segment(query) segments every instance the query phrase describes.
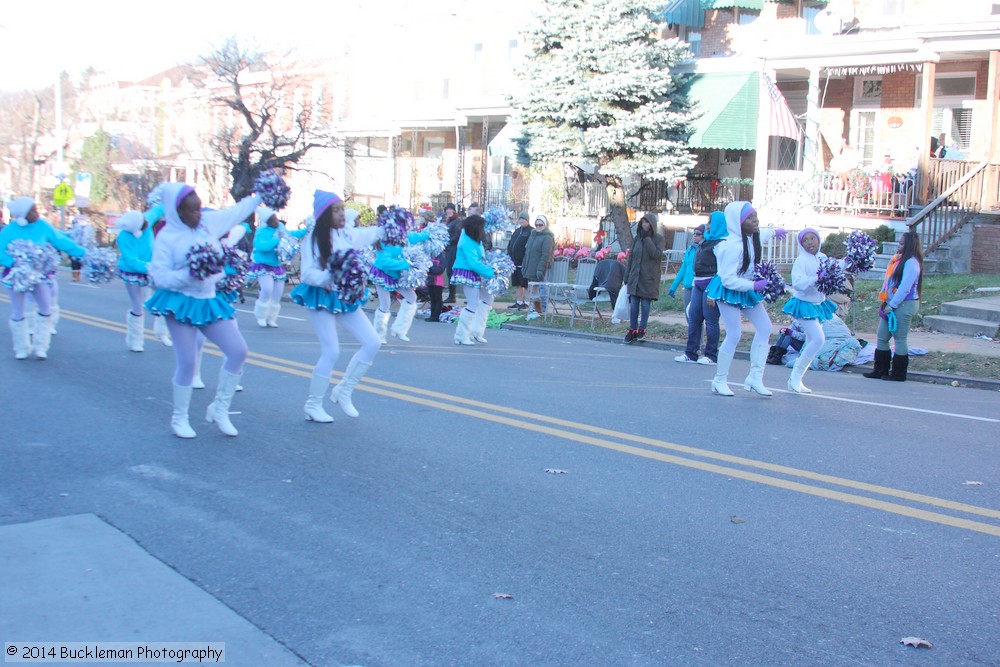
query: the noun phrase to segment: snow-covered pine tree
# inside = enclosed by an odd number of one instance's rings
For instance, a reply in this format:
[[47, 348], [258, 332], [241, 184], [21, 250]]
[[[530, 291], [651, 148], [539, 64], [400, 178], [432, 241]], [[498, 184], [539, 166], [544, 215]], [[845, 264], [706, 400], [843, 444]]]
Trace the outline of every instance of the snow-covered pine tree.
[[532, 161], [562, 161], [594, 160], [607, 184], [611, 214], [620, 243], [629, 248], [632, 238], [627, 215], [622, 176], [639, 175], [651, 178], [671, 179], [683, 176], [696, 162], [685, 146], [690, 132], [691, 113], [685, 96], [671, 73], [671, 68], [691, 56], [686, 44], [675, 39], [663, 40], [655, 16], [664, 3], [660, 0], [542, 0], [533, 25], [522, 33], [528, 52], [524, 63], [517, 71], [519, 86], [510, 99], [528, 141], [526, 147]]

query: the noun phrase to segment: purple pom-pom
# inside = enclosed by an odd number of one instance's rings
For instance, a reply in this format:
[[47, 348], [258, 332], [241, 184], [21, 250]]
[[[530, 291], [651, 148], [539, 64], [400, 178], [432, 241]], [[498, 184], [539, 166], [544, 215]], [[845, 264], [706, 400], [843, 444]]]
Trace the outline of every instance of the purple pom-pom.
[[765, 260], [756, 265], [754, 271], [754, 280], [766, 280], [767, 284], [764, 289], [760, 292], [764, 301], [769, 302], [774, 302], [785, 294], [785, 290], [786, 284], [784, 279], [777, 270], [773, 263]]
[[255, 180], [253, 191], [260, 196], [266, 206], [274, 210], [281, 210], [287, 205], [291, 192], [282, 176], [273, 169], [266, 169], [261, 172]]
[[188, 252], [186, 256], [186, 263], [188, 264], [190, 275], [196, 279], [203, 280], [214, 274], [218, 273], [224, 270], [224, 258], [217, 248], [209, 244], [203, 244], [192, 247]]
[[832, 258], [825, 258], [820, 260], [820, 264], [817, 275], [816, 287], [818, 291], [827, 296], [844, 291], [846, 278], [841, 262]]
[[396, 205], [392, 205], [378, 217], [377, 223], [382, 229], [383, 238], [382, 243], [386, 245], [405, 245], [408, 231], [413, 225], [413, 218], [411, 213], [404, 208]]
[[497, 296], [506, 292], [510, 286], [510, 279], [516, 267], [512, 259], [503, 251], [494, 249], [486, 252], [484, 258], [484, 263], [494, 269], [494, 276], [484, 281], [486, 290], [493, 296]]
[[329, 258], [327, 265], [330, 274], [333, 290], [337, 292], [341, 301], [345, 303], [355, 303], [363, 300], [367, 292], [367, 273], [357, 253], [352, 249], [334, 251]]
[[847, 270], [853, 273], [862, 273], [869, 270], [874, 266], [878, 243], [874, 238], [862, 231], [853, 231], [844, 242], [847, 252], [844, 259]]

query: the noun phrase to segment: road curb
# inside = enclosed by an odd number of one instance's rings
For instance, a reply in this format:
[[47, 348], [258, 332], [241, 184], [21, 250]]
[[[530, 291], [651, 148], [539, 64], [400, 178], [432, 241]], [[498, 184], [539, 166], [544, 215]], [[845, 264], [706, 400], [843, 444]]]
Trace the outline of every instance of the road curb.
[[[916, 371], [907, 372], [907, 380], [942, 385], [951, 385], [957, 381], [958, 386], [991, 391], [1000, 391], [1000, 381], [987, 379]], [[500, 328], [536, 334], [561, 336], [571, 338], [586, 339], [615, 344], [625, 345], [621, 336], [616, 336], [578, 331], [534, 326], [504, 322]], [[677, 344], [660, 341], [650, 340], [634, 344], [665, 351], [683, 351], [683, 347]], [[870, 370], [869, 366], [847, 366], [840, 372], [853, 373], [862, 373]], [[737, 351], [734, 357], [744, 360], [749, 360], [749, 354], [744, 351]]]

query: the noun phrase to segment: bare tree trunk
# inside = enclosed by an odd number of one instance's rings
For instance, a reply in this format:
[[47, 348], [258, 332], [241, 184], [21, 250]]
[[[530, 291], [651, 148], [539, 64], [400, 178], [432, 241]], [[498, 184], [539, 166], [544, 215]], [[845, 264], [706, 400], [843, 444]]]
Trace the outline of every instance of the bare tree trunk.
[[622, 251], [628, 250], [631, 246], [633, 241], [630, 223], [628, 219], [626, 206], [625, 191], [620, 177], [606, 176], [606, 185], [611, 219], [615, 229], [619, 246]]

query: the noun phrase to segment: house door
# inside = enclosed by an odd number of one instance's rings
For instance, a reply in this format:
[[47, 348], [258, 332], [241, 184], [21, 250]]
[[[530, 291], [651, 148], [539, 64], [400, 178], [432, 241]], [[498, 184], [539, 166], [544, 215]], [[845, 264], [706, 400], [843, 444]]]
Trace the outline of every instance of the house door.
[[865, 167], [872, 167], [875, 156], [876, 128], [876, 111], [860, 111], [854, 110], [852, 114], [853, 139], [852, 144], [860, 156], [862, 162]]

